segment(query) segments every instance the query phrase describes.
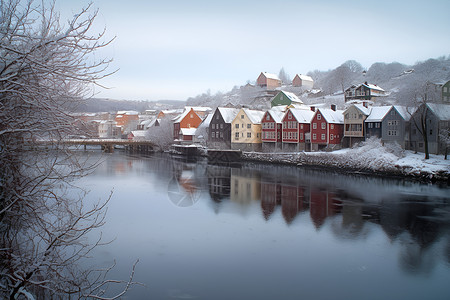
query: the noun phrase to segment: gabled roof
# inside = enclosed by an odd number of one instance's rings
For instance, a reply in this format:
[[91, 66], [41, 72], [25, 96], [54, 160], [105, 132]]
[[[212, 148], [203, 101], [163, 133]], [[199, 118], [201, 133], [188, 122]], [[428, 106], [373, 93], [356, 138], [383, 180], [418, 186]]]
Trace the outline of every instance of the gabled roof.
[[262, 117], [263, 117], [265, 113], [264, 111], [252, 110], [245, 108], [242, 109], [253, 124], [261, 124]]
[[212, 113], [211, 113], [206, 116], [206, 117], [198, 127], [198, 128], [209, 127], [211, 121], [214, 114]]
[[273, 119], [276, 123], [281, 123], [284, 115], [284, 112], [278, 109], [271, 109], [267, 111], [268, 115], [269, 113]]
[[439, 120], [444, 121], [450, 120], [450, 105], [448, 104], [441, 104], [431, 103], [427, 103], [427, 105], [429, 108], [436, 116]]
[[194, 136], [197, 129], [198, 128], [180, 128], [180, 131], [182, 135], [190, 136]]
[[409, 121], [411, 117], [411, 115], [415, 112], [416, 108], [409, 108], [404, 106], [394, 105], [394, 107], [397, 111], [402, 117], [405, 121]]
[[278, 80], [280, 80], [277, 75], [270, 73], [264, 72], [260, 73], [262, 74], [267, 78]]
[[381, 122], [385, 117], [387, 113], [391, 110], [393, 106], [380, 106], [378, 107], [372, 107], [371, 113], [369, 115], [365, 121], [366, 122]]
[[365, 83], [360, 85], [363, 85], [373, 90], [377, 90], [383, 92], [385, 92], [385, 90], [378, 86], [374, 84]]
[[300, 74], [296, 74], [294, 77], [294, 78], [298, 76], [301, 80], [312, 81], [313, 81], [312, 77], [305, 75]]
[[349, 108], [348, 106], [347, 110], [352, 107], [355, 107], [364, 114], [364, 115], [369, 116], [371, 111], [372, 107], [365, 107], [363, 104], [359, 103], [357, 104], [352, 104]]
[[280, 93], [283, 93], [287, 98], [291, 100], [291, 102], [295, 103], [299, 103], [301, 104], [304, 102], [298, 98], [294, 93], [285, 91], [280, 91]]
[[310, 123], [314, 116], [315, 112], [311, 111], [310, 109], [308, 110], [295, 108], [291, 108], [290, 110], [292, 114], [299, 124], [300, 123]]
[[216, 109], [218, 109], [225, 123], [231, 123], [237, 115], [239, 113], [240, 109], [236, 108], [219, 107]]
[[327, 108], [319, 108], [317, 111], [318, 113], [319, 111], [327, 122], [328, 123], [340, 124], [344, 124], [344, 121], [343, 110], [337, 110], [335, 111], [331, 109]]

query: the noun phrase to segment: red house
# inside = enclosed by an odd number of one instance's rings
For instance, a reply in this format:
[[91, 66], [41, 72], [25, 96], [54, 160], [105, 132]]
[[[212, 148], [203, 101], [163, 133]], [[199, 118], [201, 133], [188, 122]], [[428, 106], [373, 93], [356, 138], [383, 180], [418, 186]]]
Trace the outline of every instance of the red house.
[[262, 129], [262, 150], [265, 152], [269, 152], [273, 151], [277, 149], [281, 149], [282, 137], [281, 138], [282, 128], [282, 119], [284, 115], [284, 111], [277, 107], [267, 111], [263, 116], [261, 121]]
[[308, 109], [290, 108], [286, 113], [282, 121], [283, 126], [282, 133], [282, 149], [286, 151], [302, 151], [310, 149], [310, 124], [312, 119], [314, 115], [314, 112]]
[[327, 148], [332, 150], [341, 148], [341, 142], [344, 134], [344, 118], [342, 110], [337, 110], [333, 104], [331, 109], [324, 108], [320, 108], [316, 110], [315, 114], [311, 122], [311, 149], [314, 151], [321, 150]]

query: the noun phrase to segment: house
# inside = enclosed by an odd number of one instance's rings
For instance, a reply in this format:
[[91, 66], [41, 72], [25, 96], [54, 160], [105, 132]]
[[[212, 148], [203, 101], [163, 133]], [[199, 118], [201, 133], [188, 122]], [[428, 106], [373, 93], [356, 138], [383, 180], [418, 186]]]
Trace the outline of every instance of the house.
[[281, 150], [282, 146], [282, 136], [281, 138], [282, 130], [282, 120], [284, 115], [284, 111], [280, 109], [273, 108], [273, 109], [267, 111], [263, 116], [261, 121], [262, 133], [262, 138], [261, 136], [262, 144], [262, 150], [265, 152], [271, 152], [275, 150]]
[[386, 95], [386, 94], [385, 90], [378, 86], [374, 84], [370, 84], [366, 82], [365, 83], [358, 85], [353, 85], [345, 90], [344, 97], [345, 95], [345, 102], [352, 100], [358, 99], [361, 100], [373, 100], [377, 97], [381, 97]]
[[173, 109], [169, 110], [163, 110], [159, 111], [157, 115], [157, 119], [161, 119], [166, 118], [173, 119], [183, 113], [184, 109]]
[[331, 149], [329, 150], [339, 149], [342, 147], [341, 142], [343, 137], [344, 129], [344, 118], [342, 110], [336, 110], [336, 106], [332, 105], [331, 109], [325, 108], [320, 108], [316, 110], [311, 122], [311, 150], [314, 151], [325, 149]]
[[410, 134], [409, 125], [410, 116], [405, 107], [399, 106], [383, 106], [379, 107], [373, 107], [369, 115], [365, 121], [365, 125], [366, 139], [372, 136], [376, 136], [381, 139], [382, 143], [397, 143], [404, 149], [409, 149], [409, 143]]
[[238, 113], [232, 122], [231, 131], [231, 149], [235, 150], [250, 151], [261, 151], [262, 147], [261, 132], [261, 121], [264, 114], [264, 111], [251, 110], [246, 108], [242, 108]]
[[365, 140], [365, 120], [369, 115], [372, 109], [366, 101], [362, 103], [358, 103], [352, 104], [344, 111], [344, 132], [343, 147], [351, 147], [356, 144], [360, 142]]
[[276, 87], [281, 87], [282, 83], [282, 82], [278, 77], [277, 75], [269, 73], [263, 72], [261, 72], [261, 73], [257, 79], [257, 85], [264, 88], [271, 90], [278, 88]]
[[294, 79], [292, 81], [292, 86], [295, 87], [300, 87], [304, 89], [305, 90], [312, 90], [312, 89], [314, 85], [314, 80], [309, 76], [300, 74], [296, 74], [294, 77]]
[[280, 91], [272, 98], [271, 103], [271, 107], [273, 107], [283, 105], [290, 105], [294, 104], [301, 105], [304, 103], [293, 93], [284, 91]]
[[225, 149], [231, 149], [231, 126], [232, 122], [240, 111], [238, 108], [218, 107], [215, 111], [210, 122], [209, 127], [208, 145], [212, 148]]
[[445, 105], [445, 103], [450, 103], [450, 80], [448, 81], [442, 85], [442, 101]]
[[289, 108], [285, 114], [282, 121], [282, 147], [283, 151], [301, 151], [310, 150], [310, 124], [313, 117], [315, 113], [310, 109]]
[[411, 140], [410, 144], [411, 150], [422, 152], [425, 152], [424, 138], [422, 134], [424, 128], [428, 141], [428, 149], [430, 154], [444, 154], [446, 150], [446, 146], [444, 140], [444, 135], [448, 138], [448, 132], [450, 129], [450, 104], [424, 103], [418, 107], [412, 115], [410, 120]]
[[191, 144], [194, 140], [194, 138], [196, 134], [197, 128], [180, 128], [178, 137], [178, 141], [182, 144]]
[[115, 119], [117, 126], [121, 128], [122, 135], [123, 134], [127, 134], [133, 130], [137, 130], [139, 123], [139, 115], [137, 111], [118, 111], [116, 114]]
[[194, 108], [190, 107], [186, 107], [183, 113], [176, 117], [173, 121], [173, 135], [175, 139], [181, 134], [180, 129], [185, 128], [187, 129], [192, 128], [196, 128], [201, 124], [203, 120], [194, 110]]
[[121, 136], [121, 128], [117, 126], [116, 122], [112, 120], [104, 120], [99, 122], [98, 129], [98, 134], [99, 138], [120, 138]]
[[146, 135], [147, 131], [145, 130], [134, 130], [129, 133], [128, 133], [127, 137], [129, 140], [136, 141], [142, 141], [146, 140]]
[[199, 144], [206, 146], [208, 142], [208, 137], [210, 132], [209, 127], [210, 129], [210, 123], [212, 119], [213, 115], [212, 113], [209, 113], [203, 120], [201, 124], [198, 127], [195, 133], [194, 143]]

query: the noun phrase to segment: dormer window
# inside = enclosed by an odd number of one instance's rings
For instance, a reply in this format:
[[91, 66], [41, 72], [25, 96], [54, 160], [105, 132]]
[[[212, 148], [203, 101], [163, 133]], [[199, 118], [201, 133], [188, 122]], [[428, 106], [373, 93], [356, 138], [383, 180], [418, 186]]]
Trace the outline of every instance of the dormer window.
[[321, 120], [321, 114], [319, 114], [321, 113], [317, 114], [317, 120]]

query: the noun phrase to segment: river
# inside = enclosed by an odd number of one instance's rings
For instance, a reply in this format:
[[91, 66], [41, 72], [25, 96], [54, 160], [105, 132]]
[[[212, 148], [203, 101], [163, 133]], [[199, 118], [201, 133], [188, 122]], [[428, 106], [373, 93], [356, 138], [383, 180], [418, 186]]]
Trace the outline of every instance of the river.
[[[146, 285], [135, 286], [123, 299], [409, 299], [450, 299], [450, 188], [446, 185], [432, 185], [410, 181], [313, 170], [290, 166], [248, 163], [231, 167], [210, 165], [203, 159], [192, 161], [160, 154], [148, 156], [130, 156], [123, 153], [102, 155], [103, 161], [92, 174], [78, 180], [76, 184], [90, 191], [85, 200], [89, 202], [107, 198], [112, 189], [113, 195], [108, 205], [106, 223], [101, 229], [104, 240], [115, 239], [112, 243], [96, 249], [93, 253], [96, 265], [108, 265], [117, 262], [109, 277], [127, 279], [134, 262], [139, 258], [134, 279]], [[81, 152], [77, 155], [90, 155], [96, 160], [101, 154], [94, 152]]]

